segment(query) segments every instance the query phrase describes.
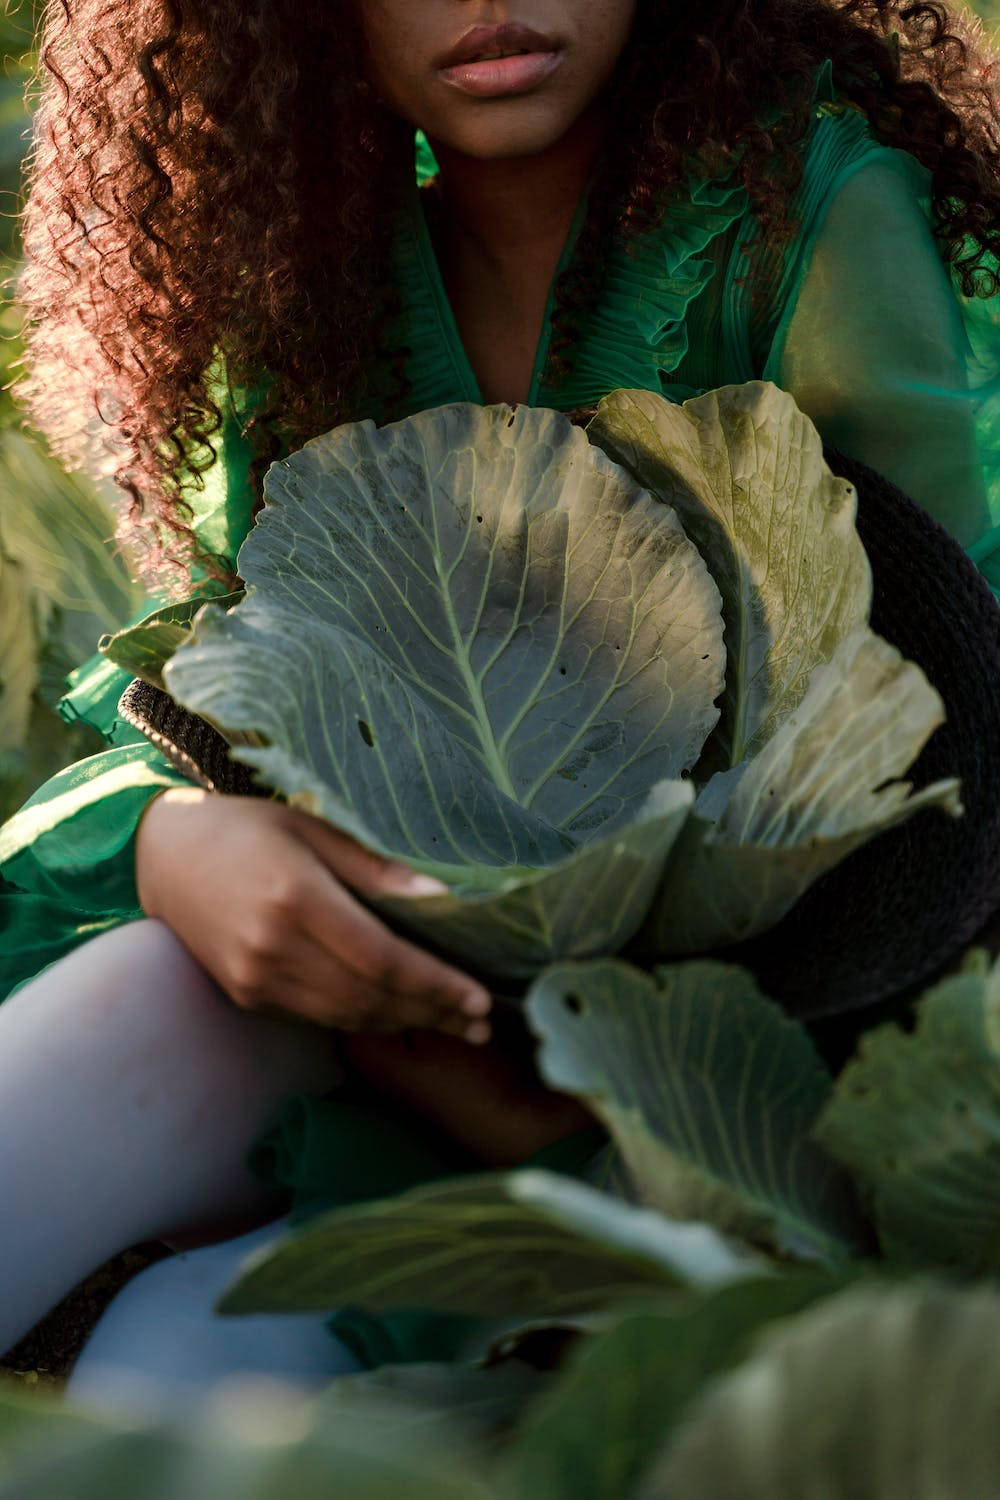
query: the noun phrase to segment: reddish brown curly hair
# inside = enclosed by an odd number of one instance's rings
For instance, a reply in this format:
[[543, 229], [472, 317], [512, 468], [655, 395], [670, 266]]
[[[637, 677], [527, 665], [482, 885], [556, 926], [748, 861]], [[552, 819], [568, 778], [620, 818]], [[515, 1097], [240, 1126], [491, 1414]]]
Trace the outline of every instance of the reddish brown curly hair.
[[[376, 392], [370, 350], [394, 311], [385, 255], [400, 184], [413, 169], [411, 133], [364, 90], [362, 41], [351, 0], [50, 0], [42, 40], [41, 99], [24, 216], [28, 266], [20, 286], [29, 317], [27, 372], [19, 389], [30, 416], [70, 465], [102, 458], [128, 497], [122, 531], [162, 582], [194, 556], [183, 489], [212, 463], [221, 416], [212, 363], [222, 354], [233, 387], [251, 388], [266, 368], [268, 402], [250, 426], [257, 479], [275, 454], [364, 411]], [[830, 57], [839, 91], [865, 111], [882, 142], [907, 149], [931, 170], [935, 233], [966, 294], [997, 290], [993, 258], [1000, 258], [1000, 109], [995, 68], [980, 29], [933, 0], [639, 0], [636, 27], [615, 79], [614, 132], [575, 263], [557, 290], [555, 359], [570, 358], [573, 311], [597, 290], [609, 229], [634, 235], [649, 227], [692, 166], [739, 173], [749, 192], [770, 254], [794, 228], [788, 207], [798, 184], [817, 66]], [[780, 106], [780, 126], [764, 125], [772, 105]]]

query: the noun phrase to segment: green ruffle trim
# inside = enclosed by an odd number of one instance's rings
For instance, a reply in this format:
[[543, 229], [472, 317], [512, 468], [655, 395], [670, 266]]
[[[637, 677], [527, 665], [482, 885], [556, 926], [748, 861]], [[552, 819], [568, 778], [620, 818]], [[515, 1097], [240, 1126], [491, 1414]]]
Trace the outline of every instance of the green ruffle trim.
[[615, 241], [609, 252], [605, 282], [599, 302], [581, 320], [571, 373], [556, 385], [540, 384], [536, 403], [566, 409], [592, 406], [614, 389], [627, 388], [668, 392], [669, 379], [688, 351], [687, 311], [690, 303], [702, 293], [716, 271], [716, 260], [702, 256], [712, 242], [746, 214], [749, 199], [743, 186], [717, 182], [691, 180], [688, 197], [672, 201], [658, 230], [627, 245]]
[[[749, 199], [741, 185], [692, 180], [689, 197], [675, 199], [659, 229], [627, 245], [615, 242], [609, 253], [605, 284], [599, 302], [581, 321], [571, 374], [554, 386], [544, 383], [544, 370], [537, 370], [528, 402], [564, 410], [592, 405], [618, 387], [662, 390], [688, 349], [686, 318], [689, 303], [702, 292], [715, 272], [715, 260], [701, 257], [708, 246], [746, 213]], [[410, 383], [403, 415], [458, 401], [479, 402], [483, 399], [459, 336], [424, 219], [418, 193], [414, 192], [400, 223], [395, 248], [395, 277], [403, 305], [399, 338], [410, 351], [406, 374]], [[570, 258], [584, 215], [578, 215], [563, 255], [563, 264]]]

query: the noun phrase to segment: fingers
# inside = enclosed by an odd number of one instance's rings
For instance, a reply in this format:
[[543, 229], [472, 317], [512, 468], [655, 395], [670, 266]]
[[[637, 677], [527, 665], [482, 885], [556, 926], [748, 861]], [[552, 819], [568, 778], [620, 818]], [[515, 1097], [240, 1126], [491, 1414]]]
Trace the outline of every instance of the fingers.
[[295, 810], [296, 829], [318, 858], [342, 881], [363, 896], [391, 895], [408, 896], [446, 894], [448, 889], [442, 882], [412, 870], [404, 863], [387, 859], [367, 849], [323, 820]]
[[244, 931], [242, 971], [233, 974], [227, 989], [237, 1003], [254, 1010], [276, 1003], [313, 1021], [351, 1031], [440, 1030], [478, 1044], [489, 1040], [492, 997], [483, 986], [389, 930], [378, 918], [364, 908], [317, 859], [299, 866], [292, 879], [274, 879]]
[[445, 885], [372, 853], [325, 823], [301, 814], [305, 840], [317, 856], [320, 875], [311, 891], [299, 893], [295, 903], [303, 928], [322, 948], [378, 994], [391, 996], [392, 1021], [401, 1016], [398, 1026], [435, 1028], [474, 1040], [488, 1040], [490, 1031], [482, 1023], [493, 1007], [490, 992], [468, 976], [395, 933], [351, 896], [342, 883], [363, 894], [429, 894], [447, 891]]
[[352, 1034], [384, 1036], [405, 1031], [437, 1031], [478, 1046], [491, 1040], [491, 1026], [487, 1020], [472, 1020], [443, 1005], [435, 1009], [422, 1000], [398, 995], [366, 982], [316, 944], [304, 940], [298, 951], [300, 964], [268, 976], [267, 982], [245, 988], [235, 997], [240, 1004], [254, 1011], [288, 1015], [290, 1011], [303, 1020]]

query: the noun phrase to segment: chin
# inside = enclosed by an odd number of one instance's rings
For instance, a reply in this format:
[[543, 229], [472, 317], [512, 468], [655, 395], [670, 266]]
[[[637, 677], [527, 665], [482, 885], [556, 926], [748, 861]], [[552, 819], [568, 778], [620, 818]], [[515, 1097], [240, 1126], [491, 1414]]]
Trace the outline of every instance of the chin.
[[527, 110], [521, 102], [515, 109], [506, 108], [501, 103], [482, 108], [478, 118], [464, 120], [460, 123], [449, 122], [449, 127], [427, 132], [449, 149], [474, 159], [489, 161], [537, 155], [556, 145], [573, 125], [574, 119], [554, 118], [551, 111]]

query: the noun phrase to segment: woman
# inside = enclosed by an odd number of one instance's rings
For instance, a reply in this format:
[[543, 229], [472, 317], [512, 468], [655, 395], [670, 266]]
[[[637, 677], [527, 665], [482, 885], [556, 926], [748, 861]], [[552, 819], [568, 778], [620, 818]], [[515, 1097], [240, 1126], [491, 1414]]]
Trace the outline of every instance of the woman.
[[[761, 376], [789, 388], [829, 442], [887, 474], [984, 559], [991, 551], [989, 406], [968, 396], [972, 362], [959, 293], [998, 291], [1000, 114], [985, 62], [938, 3], [904, 7], [878, 0], [447, 0], [66, 0], [52, 11], [44, 53], [49, 75], [27, 217], [26, 298], [36, 317], [24, 399], [64, 457], [110, 463], [130, 502], [122, 531], [160, 587], [191, 572], [208, 590], [225, 582], [252, 517], [267, 460], [340, 422], [368, 414], [384, 420], [453, 400], [528, 402], [578, 412], [619, 386], [643, 386], [682, 400], [694, 391]], [[431, 1123], [470, 1162], [511, 1163], [586, 1124], [571, 1102], [546, 1094], [490, 1035], [490, 997], [479, 984], [382, 928], [362, 898], [415, 879], [297, 811], [193, 790], [115, 720], [122, 679], [104, 666], [83, 669], [66, 703], [118, 747], [47, 785], [0, 839], [6, 933], [0, 974], [15, 994], [0, 1011], [0, 1133], [25, 1145], [0, 1167], [5, 1281], [15, 1314], [0, 1326], [2, 1345], [107, 1253], [156, 1234], [264, 1221], [287, 1201], [250, 1176], [245, 1153], [290, 1093], [319, 1094], [336, 1082], [333, 1048], [313, 1022], [344, 1036], [352, 1069]], [[240, 1250], [218, 1245], [160, 1269], [212, 1342], [208, 1305]], [[247, 1361], [313, 1370], [315, 1323], [290, 1354], [258, 1327], [254, 1353], [185, 1342], [186, 1358], [206, 1375]], [[304, 1106], [331, 1127], [323, 1142], [334, 1179], [343, 1165], [343, 1116]], [[421, 193], [414, 184], [414, 128], [431, 141], [420, 146]], [[294, 1156], [283, 1177], [303, 1187], [306, 1165]], [[980, 355], [997, 348], [987, 321]]]

